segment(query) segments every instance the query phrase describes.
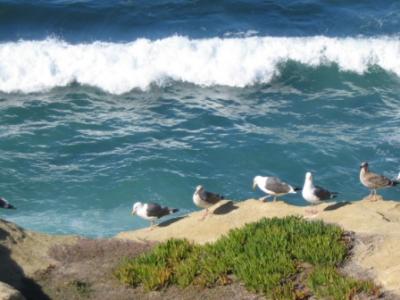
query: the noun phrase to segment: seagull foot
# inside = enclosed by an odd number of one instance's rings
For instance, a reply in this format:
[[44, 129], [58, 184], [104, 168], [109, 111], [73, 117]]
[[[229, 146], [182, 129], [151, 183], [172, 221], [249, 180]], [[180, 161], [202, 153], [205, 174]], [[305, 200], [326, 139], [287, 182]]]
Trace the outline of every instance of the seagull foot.
[[308, 215], [307, 214], [303, 216], [305, 217], [303, 218], [308, 219], [313, 219], [317, 217], [319, 215], [315, 214]]
[[270, 197], [268, 196], [264, 196], [266, 197], [262, 197], [258, 199], [263, 202], [267, 202], [267, 199]]
[[379, 200], [383, 200], [383, 197], [379, 195], [371, 195], [365, 198], [366, 199], [367, 199], [371, 202], [375, 202]]
[[200, 221], [204, 221], [205, 219], [208, 215], [208, 213], [204, 214], [199, 220]]
[[306, 214], [315, 215], [319, 213], [320, 212], [316, 209], [307, 209], [305, 210]]

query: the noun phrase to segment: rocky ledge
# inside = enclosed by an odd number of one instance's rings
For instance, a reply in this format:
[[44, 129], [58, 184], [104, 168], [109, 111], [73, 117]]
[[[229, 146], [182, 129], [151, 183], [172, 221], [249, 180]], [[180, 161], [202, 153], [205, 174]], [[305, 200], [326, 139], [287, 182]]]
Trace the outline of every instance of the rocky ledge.
[[[347, 231], [355, 232], [355, 243], [351, 259], [345, 266], [346, 272], [358, 278], [369, 278], [373, 280], [391, 295], [388, 299], [400, 299], [400, 203], [393, 201], [379, 201], [373, 202], [366, 200], [333, 204], [324, 204], [317, 207], [320, 212], [314, 216], [309, 216], [306, 211], [309, 208], [290, 205], [283, 202], [269, 202], [265, 203], [254, 199], [238, 202], [223, 200], [212, 209], [213, 213], [204, 220], [200, 220], [203, 212], [196, 212], [183, 216], [165, 221], [153, 229], [144, 229], [119, 233], [115, 238], [142, 242], [162, 241], [172, 238], [185, 238], [198, 243], [213, 242], [231, 229], [240, 227], [247, 223], [255, 222], [264, 217], [282, 217], [290, 215], [299, 215], [311, 219], [321, 219], [326, 222], [340, 225]], [[38, 272], [43, 272], [52, 268], [57, 262], [49, 253], [50, 248], [57, 245], [73, 244], [78, 241], [80, 237], [49, 235], [25, 230], [14, 224], [0, 219], [0, 295], [5, 299], [23, 299], [18, 291], [35, 299], [46, 299], [41, 286], [33, 279]], [[10, 286], [18, 290], [13, 292]], [[6, 289], [10, 296], [6, 297]]]
[[202, 222], [200, 219], [203, 212], [195, 212], [183, 217], [166, 221], [152, 230], [148, 228], [120, 233], [116, 238], [140, 241], [162, 241], [172, 238], [185, 238], [198, 243], [213, 242], [231, 229], [243, 226], [244, 224], [254, 222], [264, 217], [282, 217], [290, 215], [299, 215], [311, 219], [321, 219], [326, 222], [340, 225], [347, 231], [355, 232], [355, 246], [353, 250], [351, 261], [346, 265], [346, 271], [358, 278], [371, 278], [385, 290], [400, 296], [400, 202], [382, 200], [373, 202], [367, 199], [353, 202], [342, 202], [334, 204], [322, 204], [316, 207], [320, 212], [314, 216], [309, 216], [306, 211], [310, 207], [300, 207], [287, 204], [279, 201], [266, 203], [252, 199], [241, 202], [223, 201], [211, 209], [214, 213]]

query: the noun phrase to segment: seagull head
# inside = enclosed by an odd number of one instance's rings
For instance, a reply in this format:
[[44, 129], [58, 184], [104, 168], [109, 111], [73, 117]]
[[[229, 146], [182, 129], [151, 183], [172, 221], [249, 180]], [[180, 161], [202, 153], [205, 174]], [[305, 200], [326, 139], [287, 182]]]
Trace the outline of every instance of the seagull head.
[[312, 184], [313, 178], [312, 174], [311, 172], [307, 172], [305, 175], [305, 181], [307, 182], [311, 182]]
[[142, 203], [140, 202], [135, 202], [137, 203], [133, 203], [135, 204], [133, 205], [131, 214], [134, 215], [136, 214], [138, 209], [142, 206]]
[[362, 162], [360, 166], [360, 169], [365, 169], [363, 170], [368, 171], [368, 163], [366, 162]]
[[258, 186], [260, 181], [262, 178], [261, 176], [255, 176], [253, 179], [253, 190], [255, 190], [257, 186]]
[[195, 194], [196, 192], [197, 194], [203, 192], [204, 188], [202, 185], [198, 185], [195, 190]]

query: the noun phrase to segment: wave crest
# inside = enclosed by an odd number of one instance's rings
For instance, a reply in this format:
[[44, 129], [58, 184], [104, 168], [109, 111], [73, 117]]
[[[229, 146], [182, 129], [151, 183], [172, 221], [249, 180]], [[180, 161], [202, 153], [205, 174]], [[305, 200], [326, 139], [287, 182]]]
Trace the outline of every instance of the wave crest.
[[87, 44], [71, 44], [55, 39], [48, 39], [41, 41], [27, 41], [9, 42], [0, 44], [0, 92], [34, 92], [67, 85], [73, 82], [97, 87], [110, 93], [119, 94], [138, 88], [145, 90], [153, 83], [161, 85], [167, 80], [177, 80], [205, 86], [218, 85], [241, 87], [258, 83], [268, 83], [275, 76], [279, 74], [279, 65], [288, 61], [294, 61], [310, 66], [317, 66], [336, 63], [341, 71], [355, 72], [361, 74], [367, 71], [370, 66], [375, 65], [400, 77], [400, 39], [391, 37], [367, 38], [333, 38], [320, 36], [312, 37], [258, 37], [236, 38], [217, 38], [193, 40], [179, 35], [158, 40], [139, 39], [129, 43], [117, 43], [95, 42]]

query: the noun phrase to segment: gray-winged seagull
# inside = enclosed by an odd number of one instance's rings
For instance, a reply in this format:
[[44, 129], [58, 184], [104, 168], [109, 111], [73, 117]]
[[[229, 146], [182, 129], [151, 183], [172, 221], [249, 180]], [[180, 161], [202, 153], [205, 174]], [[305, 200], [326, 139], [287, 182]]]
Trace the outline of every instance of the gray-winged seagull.
[[0, 197], [0, 208], [11, 209], [17, 209], [12, 205], [4, 198]]
[[155, 220], [156, 220], [162, 217], [176, 212], [179, 211], [178, 209], [166, 207], [163, 207], [158, 204], [154, 203], [146, 203], [136, 202], [133, 206], [132, 211], [132, 215], [137, 215], [142, 218], [147, 220], [150, 221], [150, 226], [153, 227], [154, 225]]
[[360, 180], [362, 184], [366, 187], [371, 190], [370, 197], [372, 196], [371, 201], [376, 201], [377, 191], [375, 190], [383, 188], [390, 187], [397, 185], [399, 182], [391, 180], [388, 178], [382, 175], [371, 172], [369, 170], [368, 166], [369, 166], [367, 162], [363, 162], [360, 166]]
[[200, 186], [197, 186], [195, 191], [193, 195], [193, 201], [196, 206], [205, 209], [205, 213], [201, 219], [202, 220], [207, 216], [208, 212], [208, 208], [220, 201], [220, 200], [224, 199], [224, 197], [218, 194], [206, 191], [203, 186], [199, 185]]
[[277, 196], [280, 196], [285, 195], [291, 193], [295, 194], [296, 192], [300, 190], [300, 188], [294, 187], [282, 181], [278, 178], [269, 176], [265, 177], [261, 176], [255, 176], [253, 180], [253, 189], [255, 189], [258, 185], [258, 188], [267, 194], [269, 195], [260, 199], [263, 200], [267, 199], [270, 195], [274, 196], [273, 201], [276, 201]]
[[[311, 173], [312, 172], [307, 172], [305, 176], [305, 180], [304, 185], [302, 191], [302, 195], [304, 199], [313, 205], [316, 205], [322, 203], [322, 202], [330, 200], [336, 197], [338, 193], [336, 192], [331, 192], [321, 187], [313, 185], [313, 177]], [[319, 212], [314, 210], [310, 212], [314, 213], [312, 214]]]

